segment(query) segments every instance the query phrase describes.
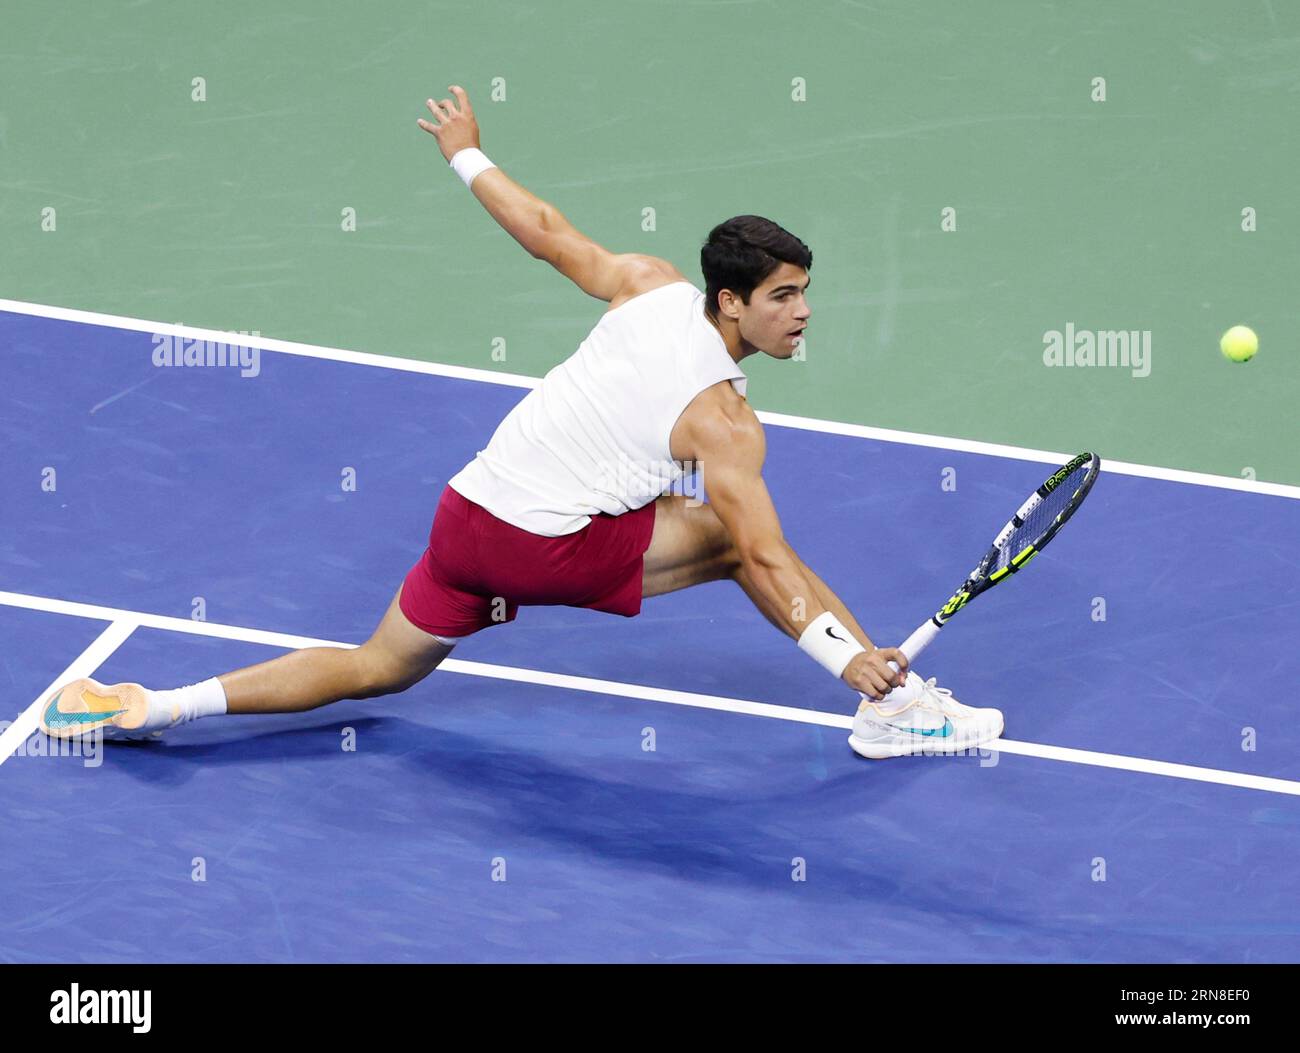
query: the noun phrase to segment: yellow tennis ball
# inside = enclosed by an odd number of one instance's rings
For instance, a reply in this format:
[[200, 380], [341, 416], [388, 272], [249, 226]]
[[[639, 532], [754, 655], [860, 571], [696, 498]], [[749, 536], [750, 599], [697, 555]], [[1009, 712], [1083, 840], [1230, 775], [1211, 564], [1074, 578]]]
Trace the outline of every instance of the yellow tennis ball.
[[1245, 362], [1250, 360], [1256, 353], [1258, 349], [1258, 338], [1254, 331], [1248, 327], [1239, 325], [1231, 328], [1225, 332], [1220, 341], [1220, 345], [1223, 355], [1233, 362]]

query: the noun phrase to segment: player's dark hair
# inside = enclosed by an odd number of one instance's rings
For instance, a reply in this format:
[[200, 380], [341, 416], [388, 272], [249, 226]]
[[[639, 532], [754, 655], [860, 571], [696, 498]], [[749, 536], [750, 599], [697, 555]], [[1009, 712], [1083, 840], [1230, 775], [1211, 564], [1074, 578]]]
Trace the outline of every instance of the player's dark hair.
[[731, 218], [713, 228], [701, 250], [701, 269], [706, 285], [706, 311], [715, 320], [719, 311], [718, 295], [724, 289], [729, 289], [748, 305], [750, 294], [783, 262], [809, 269], [813, 258], [810, 249], [798, 238], [777, 224], [761, 216], [744, 215]]

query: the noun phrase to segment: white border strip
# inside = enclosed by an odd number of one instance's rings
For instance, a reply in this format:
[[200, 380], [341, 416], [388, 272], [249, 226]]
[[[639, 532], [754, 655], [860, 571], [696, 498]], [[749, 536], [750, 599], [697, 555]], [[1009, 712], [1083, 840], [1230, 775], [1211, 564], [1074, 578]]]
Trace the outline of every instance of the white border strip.
[[101, 633], [11, 724], [0, 736], [0, 765], [4, 764], [12, 755], [38, 728], [41, 705], [57, 687], [71, 680], [91, 676], [131, 634], [139, 623], [127, 615], [112, 621]]
[[[432, 363], [422, 361], [241, 334], [237, 337], [240, 345], [282, 353], [389, 369], [527, 388], [538, 387], [540, 379], [515, 374]], [[0, 298], [0, 311], [141, 332], [178, 336], [189, 339], [231, 343], [231, 333], [210, 329], [10, 300]]]
[[[794, 416], [759, 410], [756, 415], [766, 424], [870, 439], [881, 441], [1058, 465], [1067, 461], [1080, 451], [1053, 452], [973, 440], [946, 437]], [[1300, 499], [1300, 486], [1242, 479], [1184, 470], [1117, 461], [1102, 456], [1102, 473], [1127, 475], [1295, 499]]]
[[1063, 747], [998, 740], [995, 750], [1044, 759], [1131, 771], [1237, 787], [1300, 796], [1300, 782], [1156, 760], [1130, 758], [1125, 756]]
[[[110, 626], [41, 696], [68, 679], [89, 674], [138, 626], [294, 649], [319, 646], [351, 648], [358, 645], [241, 627], [0, 591], [0, 605], [110, 621]], [[449, 658], [439, 665], [438, 671], [693, 707], [848, 730], [852, 728], [852, 716], [550, 672]], [[1154, 760], [1010, 740], [999, 740], [987, 750], [1046, 759], [1299, 796], [1300, 782]], [[38, 699], [0, 739], [0, 764], [11, 735], [18, 735], [9, 747], [9, 754], [35, 730]], [[25, 731], [15, 731], [26, 721], [30, 724]]]
[[[1077, 452], [1063, 453], [817, 419], [758, 410], [759, 420], [771, 425], [896, 443], [1059, 465]], [[523, 388], [537, 388], [541, 379], [517, 374], [469, 368], [274, 339], [240, 335], [240, 343], [270, 351], [395, 370]], [[142, 332], [166, 334], [193, 340], [230, 341], [228, 332], [0, 298], [0, 311]], [[1103, 470], [1107, 472], [1300, 500], [1300, 486], [1244, 479], [1106, 459], [1103, 454]]]

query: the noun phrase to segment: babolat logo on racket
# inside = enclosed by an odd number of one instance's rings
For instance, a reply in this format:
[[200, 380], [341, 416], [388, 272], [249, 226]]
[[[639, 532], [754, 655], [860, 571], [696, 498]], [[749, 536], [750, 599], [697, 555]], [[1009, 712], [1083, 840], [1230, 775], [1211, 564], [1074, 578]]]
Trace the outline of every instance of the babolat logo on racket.
[[1089, 455], [1079, 455], [1061, 468], [1045, 481], [1041, 489], [1044, 495], [1052, 492], [1074, 471], [1089, 459]]

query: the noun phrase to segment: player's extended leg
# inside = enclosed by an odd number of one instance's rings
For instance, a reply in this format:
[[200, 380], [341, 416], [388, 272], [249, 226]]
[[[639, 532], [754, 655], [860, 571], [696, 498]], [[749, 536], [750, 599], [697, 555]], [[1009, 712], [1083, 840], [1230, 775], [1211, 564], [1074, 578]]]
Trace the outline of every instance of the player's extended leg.
[[218, 677], [226, 693], [228, 713], [280, 713], [304, 711], [344, 699], [362, 699], [403, 691], [429, 675], [454, 647], [412, 625], [399, 608], [400, 587], [379, 625], [369, 639], [358, 648], [306, 648]]
[[87, 677], [59, 687], [42, 708], [41, 727], [48, 735], [69, 738], [102, 730], [106, 737], [144, 738], [199, 717], [225, 713], [284, 713], [305, 711], [346, 698], [366, 698], [406, 690], [436, 668], [454, 646], [411, 625], [398, 605], [399, 589], [377, 629], [364, 644], [356, 648], [307, 648], [185, 688], [153, 692], [134, 682], [107, 686]]
[[657, 498], [653, 534], [644, 556], [642, 595], [648, 598], [702, 583], [732, 577], [740, 570], [740, 559], [733, 543], [718, 517], [708, 505], [695, 503], [684, 496], [668, 495]]

